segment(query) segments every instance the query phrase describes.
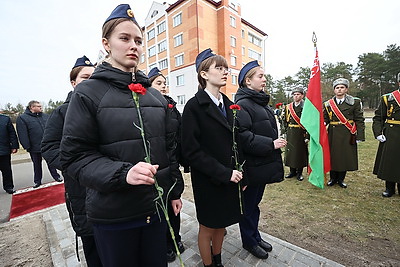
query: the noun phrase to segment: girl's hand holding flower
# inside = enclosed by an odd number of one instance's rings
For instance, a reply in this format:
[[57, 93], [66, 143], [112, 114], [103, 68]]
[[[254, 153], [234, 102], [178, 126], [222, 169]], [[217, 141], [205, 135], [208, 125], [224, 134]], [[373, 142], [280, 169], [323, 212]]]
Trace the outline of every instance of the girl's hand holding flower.
[[139, 162], [130, 169], [127, 174], [126, 179], [127, 183], [133, 185], [138, 185], [142, 184], [147, 185], [153, 185], [155, 182], [154, 177], [156, 173], [159, 166], [160, 165], [154, 165], [144, 162]]

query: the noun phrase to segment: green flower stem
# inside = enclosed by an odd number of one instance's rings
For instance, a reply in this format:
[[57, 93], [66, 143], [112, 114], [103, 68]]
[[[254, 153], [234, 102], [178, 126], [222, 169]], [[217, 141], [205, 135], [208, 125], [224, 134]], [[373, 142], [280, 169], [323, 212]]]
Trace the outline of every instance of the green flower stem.
[[[165, 217], [176, 251], [182, 267], [184, 266], [175, 238], [174, 230], [173, 229], [168, 215], [167, 206], [163, 199], [163, 188], [159, 186], [157, 181], [156, 176], [154, 176], [155, 186], [157, 193], [157, 198], [155, 199], [156, 207], [159, 206], [161, 209]], [[140, 110], [139, 98], [138, 93], [132, 92], [133, 97], [136, 107], [139, 119], [140, 126], [134, 125], [140, 130], [143, 143], [146, 156], [145, 157], [145, 162], [151, 164], [150, 152], [147, 145], [147, 141], [145, 138], [144, 124]], [[167, 195], [167, 200], [169, 194], [170, 190]], [[157, 210], [158, 212], [158, 207]]]
[[[235, 129], [237, 128], [236, 125], [237, 111], [236, 109], [232, 109], [234, 117], [233, 120], [233, 127], [232, 131], [233, 141], [232, 149], [234, 153], [235, 167], [235, 169], [241, 172], [243, 171], [243, 164], [240, 164], [238, 161], [238, 153], [237, 144], [235, 140]], [[242, 193], [241, 195], [242, 188], [241, 190], [241, 183], [239, 180], [238, 185], [239, 198], [240, 206], [240, 213], [243, 214]]]

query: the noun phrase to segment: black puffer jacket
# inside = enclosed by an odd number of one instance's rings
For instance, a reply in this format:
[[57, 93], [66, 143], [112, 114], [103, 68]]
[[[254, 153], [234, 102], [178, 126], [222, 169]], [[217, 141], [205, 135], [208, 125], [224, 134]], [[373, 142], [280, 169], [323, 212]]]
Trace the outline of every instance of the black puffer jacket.
[[[72, 226], [78, 236], [84, 236], [93, 235], [92, 225], [87, 220], [85, 204], [86, 194], [86, 188], [80, 185], [78, 181], [73, 179], [67, 173], [63, 171], [66, 204]], [[47, 121], [43, 137], [41, 149], [42, 149], [42, 156], [50, 166], [58, 169], [62, 171], [60, 163], [60, 145], [62, 137], [63, 128], [65, 117], [71, 96], [72, 96], [72, 90], [64, 103], [53, 111]]]
[[41, 151], [41, 140], [42, 140], [45, 127], [47, 119], [48, 119], [49, 115], [41, 112], [39, 113], [32, 113], [27, 107], [25, 112], [18, 117], [16, 122], [16, 126], [18, 135], [20, 142], [25, 150], [29, 152], [40, 153]]
[[269, 96], [262, 91], [257, 92], [248, 88], [239, 88], [235, 97], [235, 102], [242, 108], [238, 113], [239, 135], [239, 140], [243, 152], [243, 156], [245, 160], [244, 173], [248, 179], [248, 184], [267, 184], [283, 181], [283, 166], [281, 154], [281, 149], [274, 149], [273, 141], [278, 138], [278, 131], [275, 117], [273, 112], [268, 105], [269, 100]]
[[[140, 132], [135, 125], [140, 125], [136, 108], [131, 93], [128, 87], [132, 80], [131, 74], [112, 67], [109, 63], [104, 63], [97, 67], [90, 79], [78, 85], [71, 99], [65, 120], [63, 136], [61, 144], [61, 164], [64, 170], [72, 177], [88, 188], [87, 192], [86, 205], [89, 220], [100, 223], [115, 223], [144, 218], [156, 212], [155, 200], [156, 194], [155, 187], [151, 185], [131, 185], [126, 182], [126, 175], [130, 168], [145, 158], [145, 152]], [[171, 140], [167, 140], [167, 130], [165, 126], [169, 123], [167, 113], [167, 103], [160, 93], [153, 88], [149, 87], [145, 95], [139, 97], [140, 107], [146, 135], [149, 144], [152, 163], [159, 165], [156, 178], [166, 193], [176, 179], [182, 179], [177, 163], [167, 148]], [[146, 88], [149, 84], [147, 77], [139, 71], [136, 75], [136, 80], [141, 82]], [[177, 185], [170, 196], [171, 200], [179, 198], [183, 189]]]
[[10, 117], [0, 114], [0, 156], [9, 155], [11, 154], [11, 150], [13, 149], [17, 149], [19, 148], [19, 144], [17, 136], [13, 125], [11, 121]]

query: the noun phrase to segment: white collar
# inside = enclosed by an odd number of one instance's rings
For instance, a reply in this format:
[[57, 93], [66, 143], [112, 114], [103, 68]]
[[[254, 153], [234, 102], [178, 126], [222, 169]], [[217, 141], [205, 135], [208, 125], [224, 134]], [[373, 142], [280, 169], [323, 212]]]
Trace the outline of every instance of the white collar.
[[219, 106], [220, 102], [222, 105], [223, 108], [224, 106], [223, 99], [221, 94], [219, 92], [218, 94], [218, 98], [215, 97], [209, 90], [205, 89], [204, 90], [209, 96], [214, 103], [215, 105]]

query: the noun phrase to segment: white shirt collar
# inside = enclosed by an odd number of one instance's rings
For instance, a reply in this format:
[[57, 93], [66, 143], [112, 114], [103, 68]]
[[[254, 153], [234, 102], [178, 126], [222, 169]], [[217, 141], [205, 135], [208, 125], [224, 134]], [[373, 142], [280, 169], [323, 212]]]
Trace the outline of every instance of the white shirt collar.
[[219, 106], [220, 102], [222, 105], [223, 108], [224, 106], [223, 99], [221, 94], [219, 92], [218, 97], [218, 99], [209, 91], [206, 89], [203, 90], [209, 95], [209, 96], [216, 106]]

